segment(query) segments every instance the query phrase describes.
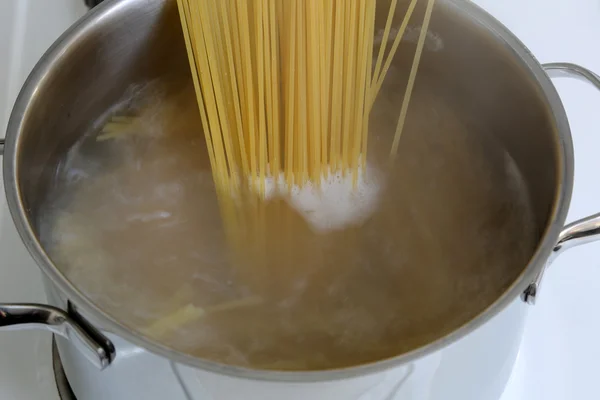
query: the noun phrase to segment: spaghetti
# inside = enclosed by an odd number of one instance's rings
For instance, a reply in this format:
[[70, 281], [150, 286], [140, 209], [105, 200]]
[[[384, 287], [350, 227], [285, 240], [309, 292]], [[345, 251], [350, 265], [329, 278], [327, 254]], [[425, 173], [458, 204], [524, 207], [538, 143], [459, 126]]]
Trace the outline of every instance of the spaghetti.
[[[377, 0], [220, 0], [177, 0], [203, 126], [215, 180], [220, 190], [239, 191], [242, 180], [248, 180], [264, 197], [267, 177], [283, 177], [286, 187], [302, 186], [309, 182], [319, 187], [322, 177], [341, 171], [344, 175], [351, 174], [356, 185], [359, 170], [365, 166], [370, 111], [418, 1], [411, 0], [397, 35], [386, 56], [386, 49], [398, 1], [392, 0], [381, 47], [375, 63], [373, 59], [375, 19]], [[399, 125], [402, 131], [415, 74], [411, 74]], [[416, 74], [422, 47], [417, 50], [413, 68]], [[428, 13], [435, 0], [428, 0]]]

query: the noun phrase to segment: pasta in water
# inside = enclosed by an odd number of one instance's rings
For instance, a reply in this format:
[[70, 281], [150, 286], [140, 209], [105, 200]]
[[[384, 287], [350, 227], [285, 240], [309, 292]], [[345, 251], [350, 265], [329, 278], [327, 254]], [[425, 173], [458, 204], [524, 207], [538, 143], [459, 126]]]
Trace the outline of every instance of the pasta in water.
[[[271, 370], [316, 370], [348, 367], [398, 355], [443, 336], [479, 313], [515, 279], [535, 243], [531, 210], [516, 163], [491, 136], [474, 135], [421, 72], [417, 74], [435, 1], [429, 0], [396, 1], [368, 0], [177, 0], [191, 72], [190, 77], [169, 77], [127, 90], [121, 104], [108, 111], [101, 128], [92, 130], [76, 143], [57, 173], [57, 185], [41, 226], [42, 237], [52, 259], [85, 295], [116, 319], [149, 338], [177, 350], [224, 364]], [[423, 6], [422, 28], [416, 45], [402, 45], [402, 38], [420, 2]], [[381, 38], [375, 43], [375, 20], [380, 11], [385, 24]], [[436, 236], [434, 232], [455, 230], [459, 220], [462, 234]], [[516, 229], [523, 233], [517, 239], [508, 234]], [[385, 78], [394, 67], [394, 83]]]

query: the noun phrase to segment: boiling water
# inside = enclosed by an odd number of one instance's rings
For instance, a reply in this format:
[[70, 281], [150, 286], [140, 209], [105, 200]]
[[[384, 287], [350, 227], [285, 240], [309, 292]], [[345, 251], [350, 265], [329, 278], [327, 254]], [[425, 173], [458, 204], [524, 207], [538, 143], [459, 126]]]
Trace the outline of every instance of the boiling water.
[[397, 164], [388, 170], [387, 159], [402, 91], [391, 91], [380, 98], [373, 111], [368, 172], [361, 179], [364, 191], [357, 201], [349, 198], [357, 194], [342, 186], [321, 192], [299, 193], [293, 199], [275, 195], [266, 202], [217, 200], [192, 90], [162, 92], [158, 85], [132, 89], [103, 120], [116, 112], [142, 115], [139, 123], [118, 137], [99, 141], [96, 127], [75, 144], [57, 172], [56, 185], [40, 225], [43, 242], [55, 264], [93, 302], [126, 325], [177, 350], [224, 363], [265, 369], [306, 370], [347, 367], [397, 355], [437, 339], [473, 318], [495, 300], [519, 275], [537, 243], [525, 185], [512, 158], [487, 133], [473, 131], [424, 85], [416, 88]]
[[297, 211], [314, 230], [325, 233], [330, 231], [343, 229], [348, 226], [364, 222], [373, 212], [377, 208], [380, 192], [379, 171], [372, 168], [367, 164], [365, 169], [360, 168], [355, 179], [351, 171], [340, 171], [333, 173], [329, 172], [321, 178], [318, 186], [310, 182], [302, 186], [294, 185], [289, 188], [283, 172], [278, 178], [270, 177], [266, 178], [265, 198], [269, 201], [279, 198], [285, 199], [289, 205]]

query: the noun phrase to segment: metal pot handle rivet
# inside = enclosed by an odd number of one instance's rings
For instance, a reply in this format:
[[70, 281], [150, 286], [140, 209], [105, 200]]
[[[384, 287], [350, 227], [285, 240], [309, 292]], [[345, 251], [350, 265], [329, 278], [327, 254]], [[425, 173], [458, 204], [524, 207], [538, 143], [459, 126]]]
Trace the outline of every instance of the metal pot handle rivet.
[[[522, 298], [526, 303], [533, 305], [539, 292], [540, 285], [546, 268], [564, 251], [576, 246], [600, 240], [600, 212], [567, 225], [562, 231], [559, 236], [558, 242], [554, 248], [545, 268], [542, 269], [535, 279], [526, 289], [523, 293]], [[550, 78], [557, 78], [564, 77], [573, 78], [590, 83], [600, 90], [600, 76], [589, 70], [576, 64], [566, 63], [549, 63], [542, 66]]]

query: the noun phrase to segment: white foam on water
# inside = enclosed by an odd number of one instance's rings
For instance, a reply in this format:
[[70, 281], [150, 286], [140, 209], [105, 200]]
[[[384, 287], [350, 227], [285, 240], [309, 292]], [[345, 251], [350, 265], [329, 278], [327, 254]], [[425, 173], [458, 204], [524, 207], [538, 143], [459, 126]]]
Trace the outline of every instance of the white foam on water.
[[377, 206], [381, 189], [380, 172], [368, 165], [365, 173], [361, 168], [357, 178], [356, 186], [351, 172], [342, 172], [330, 173], [322, 177], [320, 187], [309, 182], [302, 186], [295, 185], [288, 189], [283, 173], [276, 180], [273, 176], [266, 179], [265, 190], [265, 196], [267, 200], [279, 197], [285, 198], [289, 205], [299, 212], [315, 231], [322, 233], [344, 229], [348, 226], [361, 224], [373, 213]]

